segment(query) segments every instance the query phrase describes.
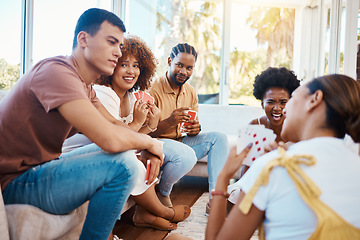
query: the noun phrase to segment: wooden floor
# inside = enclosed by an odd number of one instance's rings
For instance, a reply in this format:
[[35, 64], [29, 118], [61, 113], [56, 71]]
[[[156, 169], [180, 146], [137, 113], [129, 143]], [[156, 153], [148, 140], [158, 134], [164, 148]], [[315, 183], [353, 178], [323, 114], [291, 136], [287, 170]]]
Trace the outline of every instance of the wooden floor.
[[[204, 192], [208, 191], [208, 183], [207, 178], [199, 177], [195, 177], [185, 176], [175, 185], [171, 194], [171, 200], [174, 205], [181, 204], [187, 205], [191, 207], [196, 201]], [[121, 220], [117, 221], [113, 230], [113, 233], [122, 239], [127, 240], [133, 240], [137, 239], [142, 240], [161, 240], [165, 238], [169, 231], [161, 231], [150, 228], [145, 228], [135, 227], [132, 221], [132, 216], [134, 212], [134, 207], [123, 214]], [[205, 212], [205, 205], [204, 210]]]

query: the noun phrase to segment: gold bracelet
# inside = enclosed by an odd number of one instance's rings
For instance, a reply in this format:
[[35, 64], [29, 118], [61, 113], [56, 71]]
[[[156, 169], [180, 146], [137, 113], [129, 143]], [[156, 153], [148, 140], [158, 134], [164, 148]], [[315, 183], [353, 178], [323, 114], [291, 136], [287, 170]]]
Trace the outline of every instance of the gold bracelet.
[[155, 129], [151, 128], [147, 123], [146, 126], [151, 132], [155, 132], [157, 129], [157, 127], [153, 128]]
[[222, 196], [226, 198], [226, 199], [230, 196], [228, 192], [226, 191], [217, 190], [213, 189], [212, 191], [211, 189], [211, 194], [212, 198], [214, 196]]

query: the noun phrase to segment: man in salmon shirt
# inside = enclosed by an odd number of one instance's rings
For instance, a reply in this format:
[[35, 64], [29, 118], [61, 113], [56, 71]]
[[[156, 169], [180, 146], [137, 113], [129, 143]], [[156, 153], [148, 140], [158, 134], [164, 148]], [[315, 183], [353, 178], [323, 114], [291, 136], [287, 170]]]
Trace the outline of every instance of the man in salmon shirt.
[[[59, 56], [45, 59], [36, 64], [27, 74], [22, 77], [0, 104], [0, 179], [5, 204], [30, 204], [52, 214], [67, 214], [89, 200], [88, 211], [80, 239], [107, 239], [110, 234], [133, 187], [138, 173], [136, 163], [137, 159], [133, 149], [142, 150], [142, 160], [150, 159], [152, 165], [149, 182], [153, 181], [157, 176], [159, 167], [163, 161], [162, 144], [149, 136], [137, 133], [121, 122], [114, 119], [100, 103], [92, 87], [92, 83], [103, 74], [112, 75], [121, 53], [125, 28], [123, 22], [114, 14], [105, 10], [95, 8], [85, 11], [80, 17], [76, 26], [72, 52], [71, 56]], [[78, 131], [80, 131], [95, 143], [65, 154], [61, 155], [62, 145], [65, 139]]]

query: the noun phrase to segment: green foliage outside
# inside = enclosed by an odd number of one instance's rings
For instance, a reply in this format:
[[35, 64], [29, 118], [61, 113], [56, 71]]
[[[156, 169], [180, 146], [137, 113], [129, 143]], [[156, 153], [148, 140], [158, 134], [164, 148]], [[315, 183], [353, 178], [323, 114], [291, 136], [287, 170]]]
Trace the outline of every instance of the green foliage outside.
[[194, 86], [198, 93], [212, 93], [219, 92], [221, 68], [220, 70], [221, 36], [221, 19], [217, 12], [218, 3], [214, 2], [206, 2], [200, 5], [199, 11], [194, 10], [194, 1], [186, 0], [176, 0], [172, 1], [164, 0], [158, 0], [157, 6], [161, 6], [157, 10], [157, 31], [163, 35], [164, 37], [159, 47], [163, 49], [163, 57], [160, 58], [157, 73], [164, 73], [167, 69], [167, 59], [170, 54], [171, 48], [178, 43], [186, 42], [194, 46], [199, 54], [194, 73], [189, 83]]
[[15, 65], [11, 65], [6, 62], [5, 59], [0, 59], [0, 89], [5, 90], [10, 90], [11, 88], [16, 82], [19, 79], [20, 75], [20, 64]]
[[[187, 42], [195, 47], [198, 52], [198, 59], [193, 76], [189, 82], [196, 90], [199, 94], [205, 94], [216, 93], [220, 91], [221, 57], [222, 12], [217, 11], [222, 5], [222, 1], [202, 2], [201, 6], [194, 7], [194, 1], [188, 0], [176, 0], [170, 1], [162, 0], [158, 0], [158, 6], [162, 6], [157, 11], [157, 32], [165, 35], [159, 47], [164, 49], [164, 56], [159, 61], [159, 67], [158, 72], [164, 73], [167, 69], [167, 58], [170, 53], [170, 49], [179, 42]], [[288, 68], [292, 68], [294, 27], [295, 11], [291, 9], [269, 8], [253, 8], [249, 15], [247, 22], [251, 28], [257, 31], [257, 43], [268, 47], [252, 51], [240, 51], [237, 49], [232, 49], [230, 54], [229, 85], [229, 103], [242, 104], [258, 105], [258, 103], [252, 95], [254, 77], [270, 66], [277, 67], [283, 66]]]

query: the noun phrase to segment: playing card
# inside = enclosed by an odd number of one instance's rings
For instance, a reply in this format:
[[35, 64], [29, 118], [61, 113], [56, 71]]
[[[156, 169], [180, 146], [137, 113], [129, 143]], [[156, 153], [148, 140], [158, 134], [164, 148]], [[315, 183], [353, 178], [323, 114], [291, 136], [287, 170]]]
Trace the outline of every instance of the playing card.
[[137, 91], [133, 93], [135, 97], [137, 100], [141, 98], [143, 97], [139, 95], [143, 92], [141, 91]]
[[270, 142], [275, 140], [276, 136], [271, 129], [267, 129], [262, 125], [250, 125], [243, 128], [239, 130], [238, 135], [237, 148], [237, 152], [240, 153], [250, 142], [253, 143], [252, 147], [243, 162], [244, 165], [251, 166], [252, 162], [258, 157], [264, 153], [264, 146]]
[[[180, 131], [183, 137], [184, 136], [186, 135], [185, 131], [186, 131], [184, 128], [184, 126], [191, 125], [194, 123], [186, 122], [182, 122], [180, 125]], [[190, 116], [190, 120], [195, 120], [197, 116], [197, 112], [193, 110], [188, 110], [186, 111]]]
[[142, 98], [144, 102], [149, 102], [154, 103], [154, 99], [149, 93], [145, 92], [143, 92], [143, 94]]
[[[187, 112], [190, 116], [190, 120], [195, 120], [197, 115], [197, 112], [192, 110], [188, 110]], [[184, 122], [183, 125], [184, 126], [188, 125], [192, 125], [192, 123], [188, 122]]]

